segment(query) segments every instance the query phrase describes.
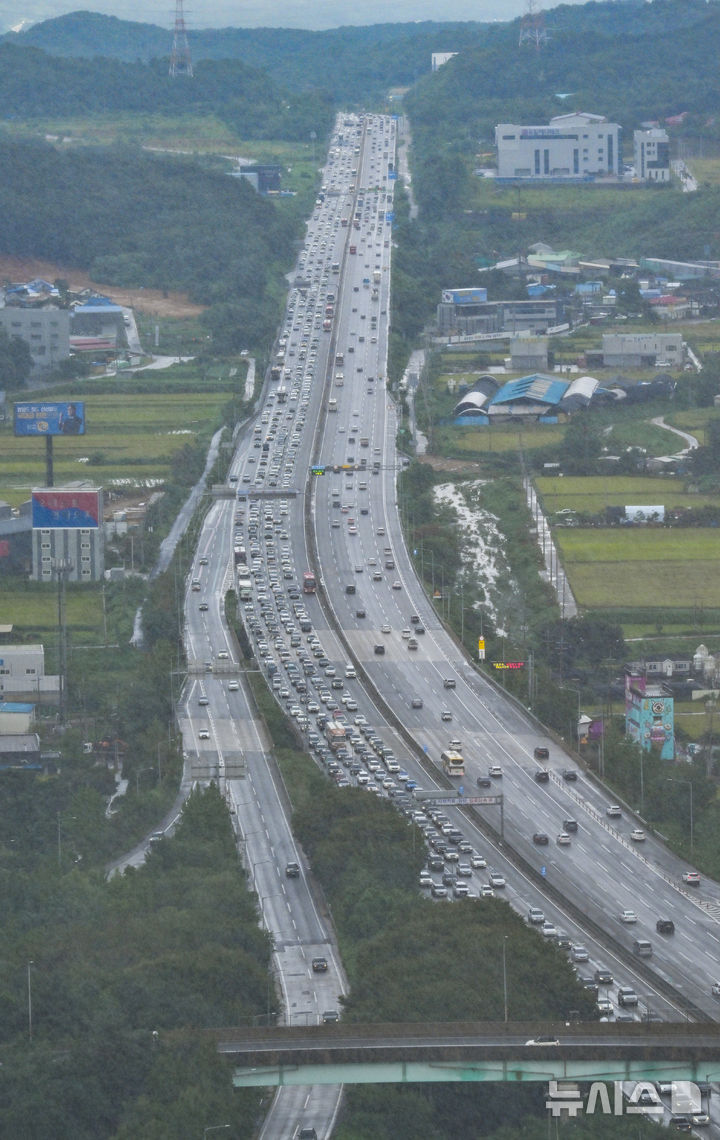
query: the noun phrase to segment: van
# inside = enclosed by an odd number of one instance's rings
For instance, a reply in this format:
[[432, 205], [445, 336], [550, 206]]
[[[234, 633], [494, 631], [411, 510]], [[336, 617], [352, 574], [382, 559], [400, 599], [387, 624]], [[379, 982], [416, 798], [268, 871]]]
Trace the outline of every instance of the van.
[[452, 689], [456, 688], [456, 680], [453, 678], [445, 678], [443, 681], [443, 687], [446, 689]]
[[633, 944], [633, 952], [636, 956], [648, 958], [652, 956], [652, 945], [650, 941], [645, 939], [636, 939]]

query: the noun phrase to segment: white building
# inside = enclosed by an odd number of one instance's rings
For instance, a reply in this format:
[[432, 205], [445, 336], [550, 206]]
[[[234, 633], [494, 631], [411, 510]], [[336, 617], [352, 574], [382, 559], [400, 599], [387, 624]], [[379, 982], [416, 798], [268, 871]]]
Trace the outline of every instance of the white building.
[[16, 698], [23, 697], [36, 699], [49, 695], [57, 697], [59, 690], [59, 675], [45, 675], [44, 662], [44, 648], [42, 644], [30, 644], [26, 645], [0, 645], [0, 698]]
[[659, 127], [645, 130], [636, 130], [633, 135], [634, 153], [634, 167], [636, 177], [641, 180], [655, 182], [670, 182], [670, 162], [669, 139], [667, 132]]
[[497, 178], [538, 180], [565, 179], [589, 179], [606, 176], [620, 177], [622, 170], [622, 128], [617, 124], [608, 122], [604, 116], [581, 112], [554, 116], [548, 125], [522, 125], [503, 123], [496, 126]]
[[9, 337], [16, 336], [26, 342], [31, 352], [33, 374], [38, 374], [55, 369], [62, 360], [68, 358], [70, 350], [70, 314], [68, 310], [50, 307], [34, 309], [8, 305], [0, 309], [0, 326], [4, 328]]
[[602, 335], [602, 346], [603, 364], [607, 367], [632, 368], [652, 367], [681, 368], [683, 361], [683, 341], [681, 333], [632, 333], [628, 334], [611, 333]]
[[439, 68], [445, 64], [451, 59], [459, 53], [455, 52], [439, 52], [431, 54], [431, 64], [432, 72], [436, 72]]

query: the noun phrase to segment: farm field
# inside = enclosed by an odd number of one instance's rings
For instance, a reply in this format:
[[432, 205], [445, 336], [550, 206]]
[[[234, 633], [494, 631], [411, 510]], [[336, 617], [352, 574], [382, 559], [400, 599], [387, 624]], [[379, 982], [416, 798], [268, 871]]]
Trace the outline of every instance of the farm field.
[[718, 503], [718, 496], [697, 494], [686, 490], [687, 480], [678, 477], [620, 476], [605, 477], [599, 476], [577, 477], [566, 476], [561, 479], [542, 477], [535, 481], [544, 509], [548, 515], [567, 509], [599, 515], [607, 506], [639, 505], [673, 507], [698, 507]]
[[[148, 489], [163, 483], [169, 475], [172, 455], [187, 441], [199, 436], [206, 438], [220, 425], [221, 411], [230, 396], [227, 390], [194, 392], [125, 394], [116, 390], [107, 394], [93, 393], [83, 397], [86, 408], [87, 435], [80, 437], [59, 437], [54, 442], [55, 485], [73, 480], [90, 479], [107, 488], [129, 486]], [[10, 422], [0, 433], [3, 461], [0, 477], [0, 497], [16, 506], [26, 500], [31, 487], [45, 485], [45, 446], [42, 439], [31, 437], [14, 438]]]
[[[0, 604], [0, 622], [12, 622], [15, 631], [28, 643], [42, 642], [45, 646], [47, 672], [57, 667], [57, 635], [58, 609], [57, 588], [34, 582], [4, 581]], [[103, 600], [101, 584], [77, 585], [71, 583], [66, 586], [65, 613], [70, 644], [101, 644], [103, 640]]]
[[720, 533], [713, 528], [683, 529], [612, 529], [557, 531], [555, 536], [572, 589], [580, 605], [591, 609], [644, 608], [676, 610], [681, 607], [720, 607], [720, 576], [717, 571], [720, 554]]
[[527, 451], [558, 444], [564, 435], [566, 425], [528, 425], [509, 424], [490, 427], [436, 427], [434, 434], [435, 441], [446, 441], [442, 448], [445, 454], [466, 456], [472, 453], [485, 456], [491, 453]]

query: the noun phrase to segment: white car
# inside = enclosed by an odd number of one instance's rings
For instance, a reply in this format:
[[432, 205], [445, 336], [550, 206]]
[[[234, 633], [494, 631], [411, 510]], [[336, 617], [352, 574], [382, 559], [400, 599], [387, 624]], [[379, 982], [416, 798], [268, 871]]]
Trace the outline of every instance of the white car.
[[641, 842], [645, 841], [646, 837], [645, 833], [642, 829], [636, 828], [630, 833], [630, 839], [635, 842]]
[[619, 915], [619, 920], [626, 924], [633, 924], [637, 922], [637, 915], [632, 909], [623, 909]]

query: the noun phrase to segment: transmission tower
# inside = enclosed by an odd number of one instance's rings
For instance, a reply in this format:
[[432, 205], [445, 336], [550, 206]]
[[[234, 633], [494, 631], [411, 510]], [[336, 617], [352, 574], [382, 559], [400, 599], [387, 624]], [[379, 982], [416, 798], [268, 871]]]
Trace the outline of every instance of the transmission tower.
[[172, 78], [181, 75], [193, 77], [193, 70], [184, 16], [183, 0], [176, 0], [173, 44], [170, 62], [169, 74]]
[[519, 45], [529, 44], [538, 50], [547, 44], [548, 36], [545, 21], [544, 12], [536, 7], [535, 0], [528, 0], [526, 11], [521, 21], [519, 37]]

